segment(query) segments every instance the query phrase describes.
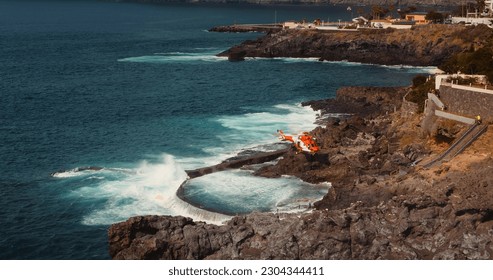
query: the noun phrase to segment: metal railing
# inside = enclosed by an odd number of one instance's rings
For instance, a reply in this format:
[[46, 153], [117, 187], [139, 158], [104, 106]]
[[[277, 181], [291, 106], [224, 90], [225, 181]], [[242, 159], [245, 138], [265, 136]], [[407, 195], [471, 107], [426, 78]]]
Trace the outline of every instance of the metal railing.
[[[462, 152], [486, 130], [488, 126], [484, 125], [474, 124], [458, 139], [446, 150], [440, 155], [436, 158], [429, 162], [423, 165], [423, 167], [428, 168], [432, 167], [436, 164], [441, 163], [447, 156], [452, 155], [446, 159], [449, 160]], [[480, 128], [476, 133], [472, 134], [476, 129], [476, 128]]]

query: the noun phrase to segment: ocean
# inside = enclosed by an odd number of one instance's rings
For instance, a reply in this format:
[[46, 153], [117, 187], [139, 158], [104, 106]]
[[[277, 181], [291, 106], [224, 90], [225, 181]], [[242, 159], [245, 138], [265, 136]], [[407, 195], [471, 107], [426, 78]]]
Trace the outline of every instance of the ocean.
[[[0, 0], [0, 237], [0, 259], [108, 259], [107, 230], [112, 223], [123, 221], [132, 216], [150, 214], [185, 216], [220, 224], [226, 217], [196, 209], [176, 197], [176, 189], [186, 178], [185, 170], [216, 164], [245, 150], [266, 151], [279, 149], [276, 129], [296, 133], [314, 128], [317, 113], [300, 105], [302, 101], [334, 97], [337, 87], [352, 85], [407, 86], [416, 74], [429, 72], [431, 68], [383, 66], [341, 62], [319, 62], [315, 59], [250, 59], [236, 64], [214, 55], [242, 41], [262, 36], [257, 33], [228, 34], [207, 32], [212, 26], [238, 23], [266, 23], [296, 19], [350, 19], [346, 7], [324, 6], [273, 6], [176, 4], [158, 5], [96, 1], [56, 1], [48, 0], [14, 1]], [[192, 180], [187, 184], [187, 195], [190, 200], [224, 213], [248, 213], [254, 211], [295, 211], [324, 196], [331, 183], [312, 185], [291, 177], [272, 179], [253, 177], [250, 170], [233, 170], [216, 173]]]

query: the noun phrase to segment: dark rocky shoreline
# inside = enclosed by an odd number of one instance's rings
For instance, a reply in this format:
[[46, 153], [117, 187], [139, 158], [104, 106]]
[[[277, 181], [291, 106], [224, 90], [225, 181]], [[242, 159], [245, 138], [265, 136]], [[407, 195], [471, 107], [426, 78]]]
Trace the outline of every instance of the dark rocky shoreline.
[[[312, 132], [321, 148], [321, 156], [313, 157], [289, 151], [274, 165], [264, 166], [254, 173], [259, 176], [274, 177], [291, 174], [311, 183], [332, 182], [332, 187], [322, 200], [315, 203], [313, 213], [298, 214], [256, 213], [235, 217], [223, 225], [212, 225], [182, 217], [158, 216], [133, 217], [125, 222], [112, 225], [108, 232], [110, 256], [115, 259], [493, 259], [493, 154], [493, 131], [489, 131], [451, 162], [429, 169], [413, 165], [418, 161], [443, 151], [447, 147], [435, 135], [421, 127], [422, 116], [417, 113], [417, 105], [403, 99], [411, 88], [346, 87], [338, 90], [335, 99], [310, 101], [303, 104], [323, 112], [318, 127]], [[314, 33], [310, 30], [294, 33], [290, 31], [271, 32], [255, 41], [248, 41], [227, 51], [221, 55], [233, 55], [269, 57], [278, 56], [305, 57], [387, 64], [438, 65], [455, 53], [484, 45], [483, 35], [491, 30], [482, 27], [444, 26], [432, 26], [426, 30], [419, 28], [407, 33], [392, 31], [364, 34], [354, 37], [353, 33]], [[447, 137], [455, 138], [464, 126], [438, 122], [432, 125], [437, 131], [443, 126], [452, 126]], [[330, 113], [337, 113], [345, 117], [331, 117]]]
[[412, 166], [413, 161], [430, 153], [424, 144], [431, 139], [419, 135], [417, 117], [401, 103], [408, 88], [375, 88], [351, 87], [338, 90], [337, 99], [308, 102], [312, 107], [329, 111], [341, 109], [353, 113], [352, 117], [345, 119], [327, 118], [324, 126], [314, 130], [323, 151], [329, 155], [328, 161], [321, 162], [299, 154], [289, 153], [275, 165], [259, 169], [257, 175], [274, 177], [289, 173], [311, 182], [331, 181], [333, 186], [322, 200], [315, 204], [316, 210], [308, 214], [289, 214], [257, 213], [235, 217], [224, 225], [212, 225], [182, 217], [156, 216], [134, 217], [125, 222], [113, 225], [109, 230], [110, 255], [115, 259], [489, 259], [493, 258], [493, 181], [489, 175], [493, 161], [491, 155], [478, 159], [466, 173], [463, 167], [446, 166], [428, 170]]
[[254, 40], [246, 41], [217, 55], [225, 56], [239, 60], [248, 57], [263, 57], [267, 58], [280, 57], [311, 58], [318, 58], [322, 61], [346, 61], [384, 65], [438, 66], [455, 54], [485, 45], [493, 31], [486, 26], [468, 27], [457, 25], [427, 25], [425, 26], [416, 26], [409, 30], [381, 29], [372, 29], [355, 32], [309, 30], [290, 30], [272, 31]]
[[261, 32], [265, 32], [265, 33], [273, 31], [279, 31], [283, 28], [281, 24], [255, 24], [257, 25], [249, 24], [240, 24], [242, 25], [237, 25], [217, 26], [212, 28], [207, 31], [212, 32], [221, 32], [238, 33]]

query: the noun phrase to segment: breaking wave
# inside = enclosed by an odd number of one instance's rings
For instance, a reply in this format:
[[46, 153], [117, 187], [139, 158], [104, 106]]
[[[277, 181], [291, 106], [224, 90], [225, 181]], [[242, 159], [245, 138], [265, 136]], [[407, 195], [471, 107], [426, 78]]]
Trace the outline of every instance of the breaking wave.
[[422, 66], [400, 65], [385, 65], [366, 63], [355, 62], [343, 61], [323, 61], [323, 63], [327, 63], [336, 64], [344, 66], [360, 66], [365, 65], [396, 70], [405, 71], [409, 73], [425, 73], [434, 74], [440, 71], [437, 67], [433, 66]]
[[84, 198], [89, 201], [100, 201], [101, 205], [91, 210], [88, 214], [83, 217], [82, 223], [86, 225], [103, 225], [125, 220], [132, 216], [145, 215], [182, 215], [191, 217], [197, 220], [201, 220], [213, 223], [221, 222], [228, 219], [229, 217], [215, 213], [211, 213], [198, 209], [181, 201], [176, 195], [176, 191], [181, 184], [186, 180], [187, 176], [183, 168], [176, 162], [174, 157], [170, 155], [163, 155], [161, 162], [156, 163], [142, 162], [133, 172], [113, 179], [106, 177], [104, 181], [82, 187], [73, 191], [70, 195]]
[[222, 143], [221, 145], [212, 145], [204, 149], [204, 151], [214, 156], [207, 163], [212, 164], [233, 156], [242, 150], [253, 149], [261, 151], [270, 151], [280, 148], [275, 146], [271, 149], [273, 143], [278, 143], [276, 130], [280, 129], [293, 134], [314, 129], [317, 125], [315, 123], [319, 112], [313, 110], [309, 107], [304, 107], [299, 104], [293, 105], [283, 104], [279, 104], [258, 113], [249, 113], [241, 115], [225, 116], [218, 117], [216, 121], [224, 128], [224, 132], [220, 136]]
[[115, 172], [128, 173], [132, 173], [132, 170], [124, 168], [107, 168], [96, 166], [89, 166], [85, 167], [78, 167], [73, 169], [62, 171], [58, 171], [51, 174], [52, 177], [57, 178], [70, 178], [75, 177], [84, 176], [88, 174], [101, 173]]
[[[233, 214], [257, 211], [283, 211], [300, 210], [305, 211], [312, 202], [321, 198], [327, 191], [327, 185], [312, 185], [295, 178], [270, 179], [255, 177], [249, 171], [237, 170], [216, 173], [191, 180], [187, 185], [187, 194], [194, 205], [203, 205], [212, 212], [201, 209], [184, 202], [176, 196], [176, 191], [187, 178], [185, 170], [212, 165], [243, 152], [270, 151], [287, 147], [279, 144], [275, 130], [280, 129], [294, 133], [314, 129], [317, 115], [312, 109], [298, 105], [278, 105], [257, 113], [217, 117], [213, 119], [224, 128], [219, 136], [222, 141], [220, 146], [213, 143], [205, 149], [210, 156], [192, 158], [188, 157], [177, 157], [166, 154], [149, 161], [144, 161], [132, 168], [87, 166], [53, 173], [53, 178], [69, 180], [74, 189], [68, 194], [74, 198], [83, 199], [88, 206], [81, 222], [86, 225], [104, 225], [122, 221], [136, 215], [180, 215], [211, 223], [222, 223], [231, 217], [214, 212]], [[240, 208], [241, 201], [247, 201], [251, 207]]]
[[[219, 57], [215, 55], [219, 53], [223, 50], [211, 48], [196, 48], [195, 50], [200, 52], [176, 52], [156, 53], [152, 55], [148, 55], [136, 57], [123, 58], [118, 60], [120, 62], [151, 63], [158, 63], [209, 62], [218, 62], [227, 61], [227, 57]], [[322, 63], [337, 64], [343, 66], [360, 66], [365, 65], [385, 68], [408, 72], [409, 73], [422, 73], [435, 74], [441, 72], [436, 66], [422, 66], [400, 65], [385, 65], [366, 63], [343, 61], [320, 61], [318, 57], [298, 58], [285, 57], [267, 58], [257, 58], [247, 57], [246, 61], [252, 62], [257, 60], [266, 61], [264, 60], [278, 61], [284, 63]]]

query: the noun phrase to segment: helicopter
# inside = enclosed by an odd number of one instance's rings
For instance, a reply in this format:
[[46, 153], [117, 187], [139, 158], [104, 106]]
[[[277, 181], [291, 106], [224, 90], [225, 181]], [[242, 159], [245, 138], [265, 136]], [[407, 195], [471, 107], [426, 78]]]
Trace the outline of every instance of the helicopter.
[[277, 131], [279, 135], [279, 139], [283, 141], [288, 141], [293, 143], [297, 151], [297, 153], [304, 152], [312, 154], [314, 154], [321, 150], [315, 141], [317, 139], [315, 138], [307, 132], [304, 132], [300, 134], [294, 135], [290, 135], [284, 134], [283, 130], [277, 130]]

